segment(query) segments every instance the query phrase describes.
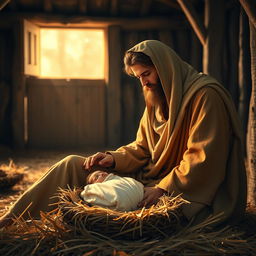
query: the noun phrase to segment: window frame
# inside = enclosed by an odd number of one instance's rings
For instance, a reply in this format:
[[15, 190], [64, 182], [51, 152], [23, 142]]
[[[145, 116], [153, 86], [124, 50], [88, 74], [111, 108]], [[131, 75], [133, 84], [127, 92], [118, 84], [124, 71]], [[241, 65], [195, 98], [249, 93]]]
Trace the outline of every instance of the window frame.
[[[23, 33], [24, 41], [24, 74], [27, 76], [33, 76], [39, 79], [63, 80], [102, 80], [107, 81], [108, 67], [108, 26], [103, 24], [100, 26], [89, 24], [88, 26], [81, 24], [71, 24], [67, 25], [52, 23], [46, 24], [42, 23], [38, 24], [39, 23], [33, 21], [24, 19], [24, 35]], [[82, 29], [90, 30], [88, 29], [97, 30], [102, 30], [104, 34], [104, 77], [102, 78], [89, 79], [91, 78], [75, 78], [45, 77], [41, 77], [40, 57], [41, 53], [40, 52], [40, 29], [79, 29], [84, 30]], [[31, 33], [31, 41], [29, 42], [27, 35], [29, 33]], [[29, 59], [33, 60], [30, 63]]]

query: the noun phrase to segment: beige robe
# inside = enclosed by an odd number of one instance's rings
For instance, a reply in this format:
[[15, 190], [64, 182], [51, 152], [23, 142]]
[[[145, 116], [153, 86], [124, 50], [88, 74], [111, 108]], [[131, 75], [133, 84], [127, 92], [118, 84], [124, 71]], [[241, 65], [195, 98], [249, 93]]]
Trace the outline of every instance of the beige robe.
[[174, 51], [159, 41], [147, 40], [133, 47], [131, 51], [143, 52], [150, 57], [157, 70], [169, 108], [169, 117], [166, 122], [157, 109], [145, 109], [137, 134], [136, 140], [130, 144], [110, 152], [114, 157], [116, 164], [114, 169], [121, 173], [136, 173], [141, 175], [142, 182], [155, 185], [169, 192], [177, 194], [182, 193], [184, 198], [192, 203], [184, 208], [184, 213], [188, 218], [197, 217], [198, 221], [210, 214], [223, 213], [222, 220], [236, 220], [244, 213], [246, 202], [246, 178], [243, 157], [242, 135], [239, 120], [230, 96], [228, 92], [214, 79], [209, 76], [199, 73], [188, 64], [180, 59]]

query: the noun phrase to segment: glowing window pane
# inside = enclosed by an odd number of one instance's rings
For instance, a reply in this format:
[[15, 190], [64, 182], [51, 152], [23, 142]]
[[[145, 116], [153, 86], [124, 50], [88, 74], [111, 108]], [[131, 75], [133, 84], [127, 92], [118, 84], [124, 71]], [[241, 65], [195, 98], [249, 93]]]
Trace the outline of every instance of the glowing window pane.
[[73, 78], [96, 79], [104, 79], [104, 31], [99, 29], [95, 30], [89, 29], [85, 30], [79, 29], [42, 29], [40, 30], [41, 64], [41, 77], [58, 78]]

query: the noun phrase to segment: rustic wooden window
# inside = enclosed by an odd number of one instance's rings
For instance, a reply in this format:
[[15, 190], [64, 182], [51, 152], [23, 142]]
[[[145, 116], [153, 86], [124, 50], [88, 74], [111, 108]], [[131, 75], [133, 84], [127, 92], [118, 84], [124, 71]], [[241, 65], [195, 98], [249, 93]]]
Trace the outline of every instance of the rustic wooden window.
[[24, 71], [26, 75], [36, 76], [40, 78], [71, 79], [104, 79], [105, 73], [105, 34], [104, 29], [83, 29], [45, 28], [39, 27], [24, 19]]
[[40, 76], [44, 78], [62, 78], [97, 79], [104, 79], [104, 60], [105, 56], [104, 41], [104, 30], [96, 29], [49, 29], [42, 28], [40, 31], [40, 68], [41, 66]]

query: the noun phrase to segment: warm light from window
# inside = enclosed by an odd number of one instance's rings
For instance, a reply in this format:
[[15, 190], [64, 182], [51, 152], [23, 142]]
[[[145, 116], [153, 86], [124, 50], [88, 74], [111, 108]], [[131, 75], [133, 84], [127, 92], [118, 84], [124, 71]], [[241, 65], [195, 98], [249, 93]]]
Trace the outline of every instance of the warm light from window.
[[41, 29], [40, 31], [41, 63], [41, 77], [56, 78], [72, 78], [95, 79], [104, 79], [104, 31], [99, 29], [95, 30], [89, 29], [86, 30], [82, 29]]

